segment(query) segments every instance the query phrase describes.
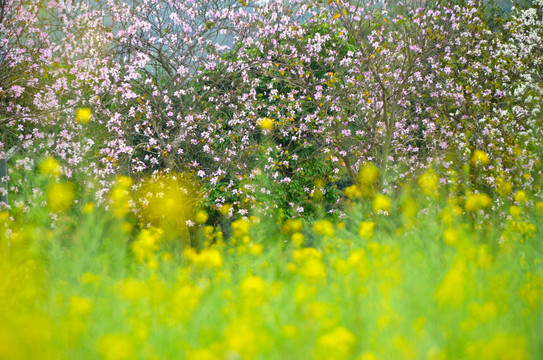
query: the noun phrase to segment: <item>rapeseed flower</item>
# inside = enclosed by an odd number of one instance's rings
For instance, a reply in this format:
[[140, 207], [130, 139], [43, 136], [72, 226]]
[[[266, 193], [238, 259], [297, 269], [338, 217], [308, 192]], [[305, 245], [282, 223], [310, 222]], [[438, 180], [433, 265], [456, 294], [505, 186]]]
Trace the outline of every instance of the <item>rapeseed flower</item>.
[[76, 121], [82, 124], [85, 124], [89, 122], [92, 115], [91, 109], [87, 107], [82, 107], [84, 108], [78, 108], [76, 111], [76, 115], [75, 117]]
[[246, 219], [242, 218], [231, 223], [233, 237], [238, 238], [236, 239], [241, 240], [245, 237], [249, 235], [250, 228], [251, 226], [250, 222]]
[[84, 214], [89, 214], [93, 212], [94, 208], [94, 203], [90, 202], [86, 203], [82, 206], [81, 211]]
[[328, 220], [323, 219], [318, 221], [314, 223], [313, 228], [314, 232], [320, 235], [329, 237], [333, 237], [335, 232], [334, 229], [334, 225]]
[[303, 243], [304, 239], [304, 235], [302, 233], [298, 232], [295, 233], [291, 235], [291, 240], [293, 244], [297, 247], [300, 247]]
[[389, 212], [391, 209], [391, 201], [389, 197], [385, 195], [379, 194], [377, 195], [376, 195], [373, 201], [373, 211], [377, 213], [381, 211], [382, 212]]
[[358, 181], [360, 185], [370, 186], [376, 183], [379, 177], [379, 170], [373, 163], [369, 162], [361, 168], [358, 174]]
[[470, 212], [476, 212], [483, 209], [488, 208], [492, 205], [492, 199], [487, 195], [483, 193], [476, 193], [474, 194], [468, 194], [467, 199], [465, 203], [465, 209]]
[[189, 175], [181, 174], [170, 174], [157, 175], [144, 180], [137, 194], [137, 199], [143, 220], [167, 231], [169, 237], [177, 235], [177, 236], [186, 234], [187, 228], [191, 223], [191, 219], [194, 219], [194, 209], [200, 197], [197, 184], [193, 181]]
[[437, 197], [438, 193], [439, 178], [436, 174], [431, 171], [427, 171], [420, 177], [418, 182], [420, 187], [422, 191], [425, 196], [433, 197]]
[[357, 185], [353, 185], [346, 188], [345, 188], [344, 192], [346, 197], [350, 199], [355, 198], [362, 196], [362, 193]]
[[205, 224], [207, 221], [209, 217], [209, 215], [203, 210], [201, 210], [196, 213], [195, 218], [196, 223], [201, 224]]
[[121, 177], [116, 184], [111, 190], [110, 197], [112, 204], [113, 216], [118, 219], [125, 217], [131, 210], [131, 202], [130, 187], [132, 183], [131, 179], [127, 177]]
[[183, 253], [184, 257], [190, 261], [190, 262], [198, 267], [208, 269], [220, 269], [223, 265], [223, 258], [219, 250], [215, 248], [205, 248], [198, 254], [194, 248], [187, 248]]
[[281, 228], [281, 231], [286, 234], [290, 234], [294, 233], [299, 232], [301, 231], [303, 227], [303, 222], [299, 219], [289, 219], [284, 222], [284, 223]]
[[55, 213], [62, 212], [69, 210], [73, 204], [75, 199], [75, 194], [73, 184], [68, 182], [69, 183], [55, 183], [51, 185], [47, 191], [47, 204], [51, 211]]
[[92, 302], [88, 299], [82, 297], [76, 296], [72, 296], [69, 301], [70, 313], [73, 315], [85, 315], [89, 314], [92, 310], [93, 306]]
[[525, 338], [521, 335], [513, 334], [498, 333], [489, 341], [480, 345], [478, 354], [474, 354], [475, 358], [484, 359], [498, 359], [521, 360], [528, 359], [528, 351]]
[[257, 124], [260, 129], [271, 131], [273, 129], [275, 121], [274, 119], [268, 117], [264, 117], [257, 120]]
[[370, 239], [373, 237], [375, 226], [375, 222], [369, 221], [363, 221], [360, 223], [359, 232], [359, 236], [363, 238]]
[[487, 154], [483, 151], [479, 150], [475, 150], [472, 156], [470, 161], [471, 165], [476, 166], [481, 165], [485, 166], [489, 164], [491, 162], [490, 161]]
[[521, 190], [521, 191], [516, 192], [514, 196], [514, 200], [519, 203], [523, 203], [527, 201], [527, 197], [525, 192]]
[[255, 276], [249, 276], [242, 281], [240, 287], [242, 293], [244, 297], [262, 297], [265, 293], [267, 287], [267, 283], [261, 277]]
[[97, 349], [100, 355], [106, 360], [126, 360], [135, 359], [136, 349], [133, 339], [128, 336], [128, 335], [120, 333], [116, 333], [114, 334], [109, 334], [104, 336], [99, 340], [97, 345]]
[[439, 285], [436, 291], [435, 296], [439, 304], [448, 304], [456, 306], [460, 305], [465, 298], [466, 294], [467, 270], [466, 265], [464, 260], [458, 258], [453, 264]]
[[511, 182], [507, 181], [505, 181], [502, 177], [498, 177], [496, 180], [496, 189], [498, 193], [502, 196], [506, 196], [510, 194], [512, 191], [512, 186]]
[[459, 238], [457, 231], [451, 228], [448, 228], [443, 234], [443, 238], [444, 240], [448, 245], [455, 246], [458, 244]]
[[339, 326], [317, 338], [317, 358], [328, 359], [345, 359], [350, 355], [356, 342], [356, 338], [352, 332], [343, 326]]
[[39, 164], [39, 172], [42, 174], [57, 178], [59, 177], [61, 173], [61, 169], [60, 165], [56, 160], [54, 157], [49, 156]]
[[323, 281], [326, 277], [326, 269], [323, 263], [318, 259], [314, 258], [310, 258], [305, 261], [299, 272], [308, 282], [313, 283], [318, 283]]
[[298, 263], [301, 263], [309, 259], [321, 259], [322, 257], [322, 253], [318, 250], [317, 249], [308, 247], [309, 248], [298, 249], [293, 251], [292, 254], [293, 260]]
[[135, 256], [137, 262], [141, 264], [151, 262], [152, 265], [155, 258], [155, 254], [159, 249], [159, 242], [161, 238], [163, 232], [161, 229], [153, 228], [148, 229], [143, 229], [138, 236], [136, 240], [132, 244], [132, 250]]
[[258, 353], [264, 349], [269, 344], [269, 340], [267, 334], [264, 329], [256, 327], [254, 319], [236, 318], [235, 317], [225, 330], [224, 338], [225, 346], [229, 353], [232, 354], [233, 358], [248, 359], [253, 359], [258, 358]]

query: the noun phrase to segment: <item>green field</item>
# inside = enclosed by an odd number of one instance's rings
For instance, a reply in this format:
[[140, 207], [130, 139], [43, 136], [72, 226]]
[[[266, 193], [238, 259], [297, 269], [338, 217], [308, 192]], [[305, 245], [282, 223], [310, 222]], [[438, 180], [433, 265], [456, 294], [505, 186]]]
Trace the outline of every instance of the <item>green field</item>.
[[[535, 359], [543, 357], [543, 281], [542, 244], [543, 202], [535, 202], [523, 192], [514, 193], [514, 201], [467, 196], [466, 200], [446, 196], [430, 180], [392, 197], [347, 191], [353, 197], [345, 202], [346, 219], [334, 222], [324, 219], [311, 223], [292, 219], [281, 222], [270, 216], [252, 216], [229, 223], [223, 235], [221, 227], [203, 226], [183, 234], [164, 221], [141, 229], [122, 208], [132, 195], [129, 178], [121, 178], [112, 196], [116, 199], [109, 211], [80, 195], [71, 184], [56, 180], [53, 175], [37, 175], [34, 181], [56, 192], [47, 205], [60, 213], [53, 228], [45, 208], [0, 213], [2, 233], [0, 257], [0, 359], [163, 359], [167, 358], [214, 359]], [[186, 199], [180, 198], [169, 208], [162, 203], [153, 205], [179, 216]], [[196, 221], [205, 222], [208, 215], [200, 210]], [[80, 201], [72, 206], [74, 196]]]

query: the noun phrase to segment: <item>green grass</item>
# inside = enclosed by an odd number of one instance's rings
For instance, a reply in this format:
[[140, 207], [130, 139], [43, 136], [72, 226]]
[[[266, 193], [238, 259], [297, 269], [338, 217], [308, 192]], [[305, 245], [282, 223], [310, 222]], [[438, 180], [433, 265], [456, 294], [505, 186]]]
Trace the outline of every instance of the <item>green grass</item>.
[[[538, 359], [543, 357], [543, 326], [542, 203], [518, 202], [508, 220], [502, 213], [510, 211], [511, 201], [475, 215], [464, 210], [462, 201], [411, 197], [419, 210], [409, 216], [404, 198], [392, 199], [389, 213], [377, 215], [369, 197], [352, 200], [346, 208], [348, 218], [335, 224], [325, 221], [284, 226], [267, 217], [238, 220], [232, 224], [232, 238], [222, 239], [221, 228], [192, 230], [191, 236], [198, 249], [186, 247], [187, 241], [172, 236], [171, 228], [144, 230], [129, 216], [116, 216], [96, 204], [92, 210], [83, 194], [78, 204], [62, 211], [52, 228], [47, 208], [37, 206], [26, 213], [17, 208], [0, 216], [0, 277], [0, 359], [309, 359]], [[359, 234], [361, 220], [376, 223], [373, 234]], [[304, 242], [298, 247], [290, 240], [293, 232], [304, 234]]]

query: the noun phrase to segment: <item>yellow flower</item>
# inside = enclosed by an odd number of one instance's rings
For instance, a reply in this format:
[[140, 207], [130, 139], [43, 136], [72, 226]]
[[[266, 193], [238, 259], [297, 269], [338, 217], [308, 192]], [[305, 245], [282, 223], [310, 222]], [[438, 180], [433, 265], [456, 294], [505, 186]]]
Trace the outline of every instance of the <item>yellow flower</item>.
[[471, 317], [480, 322], [487, 322], [496, 317], [497, 315], [497, 309], [495, 304], [491, 302], [486, 302], [481, 304], [477, 303], [471, 303], [469, 306]]
[[203, 250], [200, 254], [200, 264], [204, 267], [210, 269], [217, 269], [223, 267], [223, 258], [221, 254], [218, 249], [212, 248], [208, 248]]
[[538, 311], [543, 303], [543, 275], [534, 275], [531, 273], [527, 273], [527, 282], [519, 289], [520, 298], [530, 306], [533, 310]]
[[94, 209], [94, 203], [90, 202], [88, 202], [83, 205], [81, 209], [82, 213], [87, 214], [91, 213]]
[[493, 262], [493, 258], [489, 251], [489, 249], [488, 245], [484, 244], [478, 246], [478, 254], [477, 265], [481, 268], [487, 268], [491, 266]]
[[348, 358], [356, 342], [356, 338], [352, 332], [343, 326], [339, 326], [321, 336], [317, 340], [317, 345], [319, 350], [317, 353], [317, 358], [328, 359], [343, 359]]
[[132, 250], [138, 263], [145, 263], [154, 260], [155, 254], [158, 250], [158, 243], [162, 235], [162, 231], [154, 228], [148, 229], [143, 229], [136, 239], [132, 244]]
[[242, 293], [245, 298], [250, 298], [254, 300], [262, 300], [264, 296], [266, 291], [267, 285], [266, 281], [260, 277], [256, 276], [250, 276], [241, 281], [240, 288]]
[[538, 213], [543, 214], [543, 201], [538, 202], [536, 204], [536, 209], [540, 212]]
[[225, 216], [229, 214], [232, 207], [232, 205], [230, 204], [224, 204], [220, 207], [219, 212], [224, 216]]
[[183, 252], [183, 256], [187, 259], [193, 264], [201, 268], [212, 269], [220, 269], [223, 265], [223, 258], [219, 250], [212, 248], [208, 248], [204, 249], [198, 254], [194, 248], [188, 248]]
[[148, 286], [142, 281], [130, 278], [124, 278], [118, 282], [115, 286], [115, 290], [118, 297], [123, 300], [136, 301], [143, 299], [150, 295], [149, 292]]
[[9, 220], [9, 213], [4, 211], [0, 211], [0, 224], [5, 223]]
[[510, 194], [512, 190], [512, 186], [511, 182], [505, 181], [502, 177], [498, 177], [496, 181], [496, 186], [498, 194], [503, 195], [501, 196], [506, 196]]
[[525, 202], [527, 201], [527, 197], [525, 192], [523, 191], [517, 191], [519, 192], [515, 193], [514, 198], [515, 201], [520, 203]]
[[273, 129], [274, 125], [274, 119], [267, 117], [263, 117], [265, 118], [260, 118], [257, 122], [258, 127], [261, 129], [270, 131]]
[[459, 238], [457, 233], [454, 229], [450, 228], [444, 231], [443, 237], [446, 244], [453, 246], [456, 245], [458, 242], [458, 238]]
[[127, 221], [126, 221], [122, 223], [121, 228], [121, 229], [124, 233], [129, 234], [132, 232], [133, 228], [133, 224]]
[[49, 156], [44, 160], [40, 163], [39, 168], [40, 173], [46, 175], [51, 176], [57, 178], [59, 177], [61, 173], [61, 169], [59, 164], [53, 157]]
[[97, 345], [97, 349], [100, 355], [102, 355], [104, 359], [109, 360], [125, 360], [134, 359], [136, 354], [135, 351], [135, 345], [132, 339], [128, 335], [122, 334], [111, 334], [103, 336], [99, 341]]
[[379, 194], [378, 194], [373, 201], [373, 209], [375, 212], [384, 211], [389, 212], [391, 208], [391, 202], [389, 197], [385, 195]]
[[359, 236], [363, 238], [370, 239], [373, 237], [375, 227], [375, 223], [370, 221], [362, 221], [360, 224], [359, 232]]
[[317, 259], [321, 259], [322, 257], [322, 253], [318, 250], [314, 248], [304, 248], [302, 249], [298, 249], [293, 251], [292, 254], [294, 261], [300, 263], [312, 258]]
[[86, 107], [82, 107], [84, 108], [78, 108], [76, 111], [76, 115], [75, 119], [80, 123], [85, 124], [89, 122], [92, 115], [92, 113], [90, 109]]
[[264, 246], [262, 244], [258, 243], [256, 244], [251, 244], [249, 247], [249, 252], [253, 255], [258, 255], [262, 254], [264, 250]]
[[357, 359], [358, 360], [377, 360], [379, 359], [374, 353], [370, 352], [364, 352], [364, 353], [360, 355]]
[[296, 326], [295, 326], [291, 324], [286, 324], [282, 326], [281, 331], [282, 335], [285, 337], [289, 338], [293, 338], [297, 336], [299, 332]]
[[316, 233], [323, 236], [332, 237], [334, 236], [334, 228], [333, 224], [329, 221], [324, 219], [318, 221], [313, 225], [313, 229], [315, 233]]
[[84, 298], [77, 296], [72, 296], [69, 303], [70, 313], [73, 315], [84, 315], [89, 314], [92, 310], [93, 306], [91, 301], [85, 298]]
[[61, 212], [69, 210], [74, 202], [75, 196], [73, 184], [69, 183], [53, 183], [49, 188], [47, 192], [47, 198], [48, 206], [53, 213]]
[[235, 221], [231, 224], [232, 232], [233, 236], [238, 239], [241, 239], [246, 236], [249, 235], [250, 227], [251, 225], [248, 220], [244, 219], [240, 219]]
[[527, 346], [525, 338], [520, 335], [499, 333], [483, 346], [478, 357], [480, 359], [500, 359], [523, 360], [529, 358]]
[[130, 203], [131, 199], [130, 196], [129, 189], [120, 183], [119, 183], [111, 189], [110, 200], [112, 201], [113, 217], [120, 219], [127, 215], [130, 211]]
[[301, 246], [302, 245], [304, 240], [304, 235], [301, 233], [297, 232], [291, 235], [291, 240], [293, 244], [297, 247]]
[[310, 259], [305, 262], [303, 266], [300, 270], [300, 274], [308, 281], [313, 283], [317, 283], [323, 281], [326, 277], [326, 271], [325, 267], [322, 262], [318, 259]]
[[257, 327], [257, 324], [250, 318], [243, 318], [234, 318], [224, 331], [224, 345], [227, 351], [227, 354], [234, 354], [233, 358], [244, 359], [255, 359], [260, 358], [261, 352], [271, 343], [266, 330], [262, 327]]
[[520, 218], [520, 213], [521, 215], [522, 210], [519, 206], [513, 205], [512, 205], [509, 210], [510, 213], [512, 217], [517, 219]]
[[133, 181], [131, 177], [127, 176], [120, 176], [117, 181], [119, 185], [125, 188], [129, 188], [133, 185]]
[[439, 180], [437, 175], [431, 171], [426, 172], [420, 177], [418, 182], [424, 195], [432, 197], [436, 197], [438, 194], [438, 188]]
[[196, 223], [203, 224], [205, 224], [207, 221], [209, 216], [208, 215], [204, 210], [201, 210], [196, 213], [196, 217], [195, 219]]
[[344, 192], [346, 197], [350, 199], [358, 197], [360, 197], [362, 194], [360, 190], [357, 185], [353, 185], [346, 188], [345, 188]]
[[492, 204], [492, 199], [487, 195], [483, 193], [478, 193], [474, 194], [468, 194], [467, 199], [465, 204], [465, 208], [467, 211], [474, 212], [490, 207]]
[[379, 177], [379, 170], [374, 164], [370, 162], [363, 166], [360, 170], [358, 174], [358, 181], [360, 185], [370, 186], [376, 183]]
[[[139, 204], [140, 213], [144, 221], [161, 228], [165, 229], [168, 237], [181, 236], [186, 234], [188, 224], [190, 219], [194, 219], [194, 209], [199, 199], [199, 188], [197, 183], [193, 179], [190, 174], [176, 173], [154, 175], [143, 181], [136, 197], [135, 197]], [[129, 211], [129, 206], [120, 208]], [[122, 201], [123, 206], [128, 202]], [[130, 198], [127, 193], [126, 200]], [[129, 189], [124, 188], [126, 192]]]
[[466, 281], [467, 272], [466, 265], [464, 261], [459, 260], [454, 262], [447, 274], [444, 277], [437, 289], [435, 295], [437, 301], [441, 304], [449, 304], [457, 306], [461, 304], [465, 297]]
[[470, 163], [474, 166], [483, 165], [483, 166], [487, 165], [491, 162], [490, 161], [486, 153], [480, 150], [475, 150], [472, 156]]
[[281, 230], [283, 233], [288, 234], [295, 233], [301, 231], [303, 227], [303, 222], [299, 219], [289, 219], [282, 225]]

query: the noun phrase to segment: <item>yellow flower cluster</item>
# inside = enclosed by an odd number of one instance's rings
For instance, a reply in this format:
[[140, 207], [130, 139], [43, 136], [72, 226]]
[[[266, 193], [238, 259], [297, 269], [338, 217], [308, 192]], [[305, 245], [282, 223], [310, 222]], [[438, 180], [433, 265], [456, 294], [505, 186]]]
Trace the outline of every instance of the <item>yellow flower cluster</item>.
[[258, 127], [261, 129], [269, 131], [273, 130], [275, 121], [274, 119], [267, 117], [263, 117], [265, 118], [260, 118], [257, 122]]
[[82, 124], [87, 124], [90, 120], [92, 113], [91, 109], [86, 107], [82, 107], [84, 108], [77, 108], [75, 117], [76, 121]]
[[359, 232], [359, 236], [363, 238], [370, 239], [373, 237], [375, 226], [375, 222], [367, 221], [362, 221], [360, 224]]
[[163, 232], [161, 229], [151, 228], [149, 229], [143, 229], [138, 236], [138, 238], [131, 245], [136, 261], [141, 264], [145, 264], [151, 268], [158, 268], [158, 262], [155, 255], [159, 249], [159, 242], [161, 238]]
[[391, 201], [389, 197], [385, 195], [381, 194], [377, 194], [374, 199], [373, 202], [373, 209], [375, 213], [386, 212], [390, 212], [391, 208]]
[[313, 229], [315, 233], [322, 236], [333, 237], [335, 233], [334, 229], [334, 225], [328, 220], [323, 220], [325, 219], [317, 221], [313, 226]]
[[209, 269], [220, 269], [223, 265], [223, 258], [219, 250], [215, 248], [206, 248], [199, 253], [198, 254], [194, 248], [188, 248], [184, 250], [183, 255], [190, 263], [200, 268]]
[[[195, 216], [194, 212], [200, 197], [197, 185], [190, 175], [168, 173], [170, 174], [160, 174], [147, 178], [141, 183], [136, 195], [137, 203], [137, 207], [144, 221], [165, 230], [165, 236], [170, 237], [179, 237], [186, 238], [189, 230], [190, 224], [194, 222]], [[198, 221], [202, 221], [205, 215], [200, 213]]]
[[[187, 211], [168, 199], [191, 202], [184, 179], [172, 175], [155, 177], [156, 184], [146, 180], [134, 186], [130, 178], [120, 177], [112, 188], [108, 212], [97, 211], [93, 201], [81, 200], [81, 211], [68, 211], [76, 201], [73, 185], [52, 179], [47, 192], [49, 210], [59, 212], [55, 229], [28, 220], [39, 212], [0, 212], [0, 336], [0, 359], [60, 359], [84, 356], [107, 359], [161, 358], [214, 359], [260, 359], [293, 358], [374, 360], [379, 359], [539, 359], [543, 354], [537, 341], [543, 309], [543, 264], [539, 245], [543, 220], [543, 202], [536, 199], [537, 188], [495, 195], [467, 192], [465, 198], [458, 195], [462, 186], [438, 188], [438, 176], [429, 171], [417, 180], [423, 194], [412, 191], [394, 196], [403, 213], [393, 211], [396, 201], [376, 191], [378, 171], [370, 165], [361, 170], [361, 183], [372, 191], [360, 202], [349, 202], [349, 215], [335, 222], [320, 218], [312, 224], [295, 218], [273, 224], [253, 216], [221, 224], [228, 236], [223, 235], [221, 228], [207, 225], [209, 215], [195, 204]], [[142, 225], [135, 222], [136, 216], [126, 216], [133, 202], [141, 214]], [[43, 170], [44, 174], [55, 178], [55, 170]], [[187, 230], [189, 218], [196, 224]], [[183, 216], [182, 221], [173, 220], [173, 216]]]
[[477, 211], [489, 208], [492, 204], [492, 199], [487, 195], [483, 193], [475, 193], [473, 194], [468, 194], [466, 201], [464, 206], [467, 211], [472, 212], [477, 212]]
[[490, 161], [487, 154], [483, 151], [479, 150], [475, 150], [472, 156], [470, 161], [471, 165], [476, 166], [480, 166], [480, 165], [484, 166], [489, 165]]
[[61, 172], [61, 168], [59, 163], [58, 163], [54, 157], [49, 156], [40, 163], [39, 168], [40, 173], [46, 175], [56, 178], [60, 176]]
[[64, 212], [70, 209], [74, 203], [75, 197], [75, 193], [73, 184], [69, 182], [65, 182], [61, 183], [52, 183], [49, 187], [47, 191], [47, 203], [50, 210], [55, 213]]
[[131, 209], [131, 203], [132, 199], [130, 194], [130, 190], [133, 183], [131, 178], [123, 176], [118, 179], [116, 183], [113, 187], [110, 194], [110, 199], [112, 203], [112, 212], [114, 217], [119, 219], [124, 217], [130, 213]]
[[429, 171], [420, 176], [418, 183], [424, 195], [435, 198], [438, 196], [439, 179], [437, 175], [431, 171]]

